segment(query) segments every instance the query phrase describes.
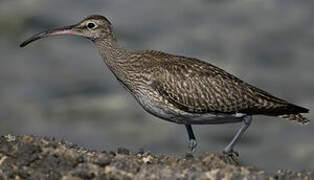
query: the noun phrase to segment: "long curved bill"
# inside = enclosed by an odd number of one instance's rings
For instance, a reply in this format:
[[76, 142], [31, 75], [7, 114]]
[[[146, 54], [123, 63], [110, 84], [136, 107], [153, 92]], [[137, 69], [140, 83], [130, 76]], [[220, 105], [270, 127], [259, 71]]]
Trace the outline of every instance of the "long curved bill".
[[20, 47], [23, 47], [31, 43], [32, 42], [46, 37], [60, 35], [79, 35], [79, 33], [73, 29], [76, 25], [70, 25], [72, 26], [67, 26], [60, 28], [55, 29], [42, 32], [34, 35], [20, 44]]

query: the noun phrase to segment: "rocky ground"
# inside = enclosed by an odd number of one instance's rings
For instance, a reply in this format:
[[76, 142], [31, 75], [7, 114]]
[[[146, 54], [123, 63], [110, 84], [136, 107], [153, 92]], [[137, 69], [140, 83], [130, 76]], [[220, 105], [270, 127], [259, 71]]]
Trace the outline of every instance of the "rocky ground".
[[314, 173], [310, 172], [277, 171], [274, 175], [251, 167], [237, 165], [225, 156], [221, 154], [206, 153], [198, 157], [189, 154], [181, 156], [153, 155], [147, 152], [141, 152], [133, 153], [124, 148], [120, 148], [115, 152], [99, 152], [87, 150], [70, 143], [63, 140], [57, 140], [53, 138], [29, 136], [17, 136], [8, 135], [0, 137], [0, 179], [71, 179], [75, 180], [86, 179], [234, 179], [286, 179], [314, 179]]

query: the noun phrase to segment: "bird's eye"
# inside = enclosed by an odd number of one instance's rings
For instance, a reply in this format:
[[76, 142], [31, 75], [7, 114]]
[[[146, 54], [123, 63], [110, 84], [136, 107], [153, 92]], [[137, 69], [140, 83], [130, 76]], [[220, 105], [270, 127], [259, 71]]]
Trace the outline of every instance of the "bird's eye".
[[91, 29], [95, 28], [96, 26], [96, 24], [92, 22], [89, 22], [87, 25], [88, 28]]

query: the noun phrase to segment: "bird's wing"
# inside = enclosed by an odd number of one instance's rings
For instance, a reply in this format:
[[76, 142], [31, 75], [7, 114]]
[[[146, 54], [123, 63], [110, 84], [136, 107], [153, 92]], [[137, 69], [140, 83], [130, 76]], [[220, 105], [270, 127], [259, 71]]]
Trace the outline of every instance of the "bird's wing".
[[269, 94], [244, 82], [232, 75], [219, 68], [196, 59], [170, 55], [166, 54], [158, 54], [158, 59], [162, 59], [163, 55], [167, 61], [160, 61], [154, 71], [151, 86], [163, 97], [179, 109], [191, 113], [235, 113], [258, 114], [264, 114], [275, 115], [280, 114], [282, 110], [286, 109], [289, 104], [285, 101]]

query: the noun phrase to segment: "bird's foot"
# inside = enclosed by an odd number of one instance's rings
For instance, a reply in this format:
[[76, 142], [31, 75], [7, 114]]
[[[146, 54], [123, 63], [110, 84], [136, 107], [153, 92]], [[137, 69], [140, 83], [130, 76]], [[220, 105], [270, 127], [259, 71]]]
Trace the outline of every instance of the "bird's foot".
[[232, 149], [224, 149], [223, 152], [224, 154], [229, 155], [234, 155], [238, 157], [239, 157], [239, 153], [236, 151]]
[[195, 150], [197, 146], [197, 142], [196, 139], [189, 139], [188, 145], [188, 149], [189, 148], [191, 153], [193, 153]]
[[238, 165], [240, 164], [239, 159], [239, 154], [238, 152], [233, 150], [234, 149], [226, 150], [227, 149], [223, 150], [223, 154], [227, 157], [228, 160], [230, 160], [237, 165]]

